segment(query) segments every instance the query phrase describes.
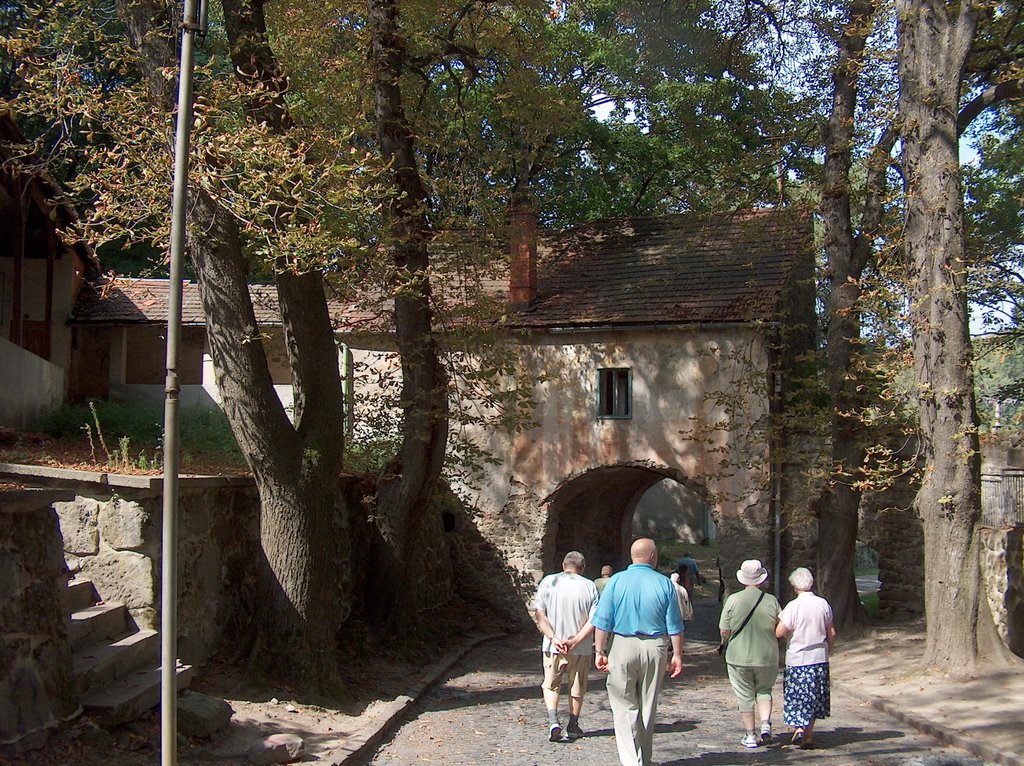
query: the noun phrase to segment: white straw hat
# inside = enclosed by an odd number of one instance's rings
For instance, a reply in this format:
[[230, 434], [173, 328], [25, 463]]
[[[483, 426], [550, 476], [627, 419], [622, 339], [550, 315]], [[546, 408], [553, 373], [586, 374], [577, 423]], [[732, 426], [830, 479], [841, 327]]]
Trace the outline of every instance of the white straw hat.
[[742, 563], [740, 568], [736, 573], [737, 580], [744, 585], [758, 585], [764, 582], [768, 578], [768, 573], [759, 560], [747, 560]]

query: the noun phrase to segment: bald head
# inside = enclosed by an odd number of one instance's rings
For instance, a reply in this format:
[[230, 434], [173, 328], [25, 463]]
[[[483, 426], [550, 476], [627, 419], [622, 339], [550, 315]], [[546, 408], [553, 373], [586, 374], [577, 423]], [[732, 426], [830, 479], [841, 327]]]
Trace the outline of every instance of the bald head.
[[630, 557], [633, 564], [650, 564], [653, 566], [657, 560], [657, 549], [653, 540], [649, 538], [639, 538], [631, 544]]

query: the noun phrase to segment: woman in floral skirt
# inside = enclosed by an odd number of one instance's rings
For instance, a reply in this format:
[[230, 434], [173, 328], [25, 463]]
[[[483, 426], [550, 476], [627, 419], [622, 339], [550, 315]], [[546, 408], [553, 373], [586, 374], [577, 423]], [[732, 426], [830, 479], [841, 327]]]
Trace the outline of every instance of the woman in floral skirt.
[[794, 728], [792, 743], [804, 749], [813, 748], [813, 728], [816, 720], [830, 716], [829, 655], [836, 635], [831, 607], [826, 600], [812, 593], [814, 578], [808, 569], [801, 567], [794, 570], [788, 579], [798, 595], [787, 604], [780, 614], [775, 634], [779, 638], [789, 638], [784, 679], [784, 700], [783, 717], [784, 723]]

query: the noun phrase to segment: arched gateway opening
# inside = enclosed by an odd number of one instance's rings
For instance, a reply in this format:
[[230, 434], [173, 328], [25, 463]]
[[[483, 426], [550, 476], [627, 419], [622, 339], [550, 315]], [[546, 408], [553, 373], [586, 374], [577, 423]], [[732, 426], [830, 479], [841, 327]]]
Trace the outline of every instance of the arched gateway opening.
[[589, 574], [595, 575], [601, 565], [610, 564], [618, 570], [628, 564], [628, 547], [633, 538], [633, 517], [638, 504], [647, 491], [667, 479], [674, 479], [703, 500], [705, 489], [671, 468], [645, 465], [615, 465], [593, 469], [565, 482], [547, 498], [549, 524], [542, 554], [544, 571], [557, 571], [564, 554], [570, 550], [579, 550], [587, 558]]

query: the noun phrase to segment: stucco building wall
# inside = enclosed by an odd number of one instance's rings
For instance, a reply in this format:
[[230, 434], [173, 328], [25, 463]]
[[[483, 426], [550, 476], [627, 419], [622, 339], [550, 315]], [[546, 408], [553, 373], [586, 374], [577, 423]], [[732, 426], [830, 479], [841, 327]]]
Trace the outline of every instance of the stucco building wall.
[[[477, 482], [457, 489], [478, 511], [478, 525], [485, 537], [498, 545], [512, 569], [537, 577], [554, 568], [568, 547], [579, 547], [592, 561], [617, 556], [612, 565], [622, 565], [631, 532], [632, 511], [643, 492], [668, 476], [684, 484], [709, 502], [716, 522], [731, 527], [731, 540], [722, 540], [724, 565], [749, 555], [769, 559], [768, 500], [767, 382], [768, 354], [762, 335], [747, 327], [708, 327], [533, 335], [518, 342], [521, 377], [533, 383], [536, 426], [517, 433], [483, 429], [472, 435], [497, 460]], [[632, 416], [626, 420], [597, 417], [598, 369], [627, 367], [632, 373]], [[576, 534], [559, 534], [569, 524]]]

